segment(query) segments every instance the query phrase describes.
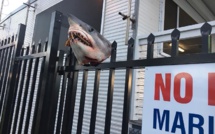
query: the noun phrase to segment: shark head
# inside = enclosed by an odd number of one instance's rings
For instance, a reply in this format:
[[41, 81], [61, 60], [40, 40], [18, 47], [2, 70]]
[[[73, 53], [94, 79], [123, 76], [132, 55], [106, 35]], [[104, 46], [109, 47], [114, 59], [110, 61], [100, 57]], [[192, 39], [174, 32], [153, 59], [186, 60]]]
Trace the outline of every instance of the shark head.
[[70, 14], [68, 18], [68, 21], [70, 26], [68, 32], [68, 39], [66, 43], [66, 46], [70, 46], [79, 64], [83, 65], [88, 64], [98, 64], [100, 63], [109, 57], [110, 57], [111, 51], [111, 43], [97, 31], [96, 30], [96, 29], [82, 21], [73, 15]]

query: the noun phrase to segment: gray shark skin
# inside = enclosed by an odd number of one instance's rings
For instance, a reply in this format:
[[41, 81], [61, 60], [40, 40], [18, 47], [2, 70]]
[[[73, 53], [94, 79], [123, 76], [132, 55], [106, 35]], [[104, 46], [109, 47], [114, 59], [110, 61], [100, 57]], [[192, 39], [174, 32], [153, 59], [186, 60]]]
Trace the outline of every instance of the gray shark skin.
[[66, 43], [66, 46], [70, 46], [78, 62], [78, 64], [83, 65], [89, 64], [92, 65], [97, 65], [102, 62], [109, 57], [110, 57], [111, 53], [111, 43], [91, 26], [82, 21], [73, 15], [70, 14], [68, 18], [68, 21], [70, 26], [68, 32], [68, 39]]

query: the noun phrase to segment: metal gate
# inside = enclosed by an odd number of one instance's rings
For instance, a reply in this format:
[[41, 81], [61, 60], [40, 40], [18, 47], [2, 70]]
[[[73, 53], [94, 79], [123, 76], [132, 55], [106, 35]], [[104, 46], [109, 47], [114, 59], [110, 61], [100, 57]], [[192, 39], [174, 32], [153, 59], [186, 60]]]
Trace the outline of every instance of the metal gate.
[[55, 66], [57, 59], [58, 43], [59, 39], [61, 22], [59, 21], [62, 17], [62, 14], [58, 12], [54, 12], [52, 15], [48, 40], [44, 42], [40, 42], [27, 47], [24, 46], [25, 27], [22, 23], [19, 26], [18, 34], [6, 39], [1, 42], [0, 50], [1, 60], [0, 68], [1, 76], [1, 85], [0, 89], [1, 93], [1, 106], [0, 104], [1, 111], [0, 126], [0, 130], [2, 134], [12, 133], [39, 133], [41, 122], [44, 122], [40, 119], [45, 117], [43, 113], [47, 112], [46, 105], [47, 99], [49, 99], [49, 93], [51, 94], [51, 89], [53, 88], [54, 78], [56, 74]]
[[112, 43], [112, 49], [110, 63], [103, 63], [97, 66], [81, 66], [76, 64], [76, 60], [70, 48], [69, 53], [62, 51], [58, 51], [60, 28], [63, 22], [62, 21], [64, 16], [58, 12], [54, 12], [51, 19], [49, 36], [47, 41], [31, 45], [31, 47], [24, 47], [23, 43], [25, 32], [25, 26], [20, 24], [18, 34], [1, 41], [0, 50], [0, 129], [0, 133], [4, 134], [11, 133], [33, 133], [37, 134], [60, 133], [72, 133], [72, 125], [73, 125], [75, 101], [77, 89], [78, 77], [79, 72], [83, 72], [81, 87], [80, 106], [78, 112], [77, 134], [82, 134], [83, 118], [85, 107], [85, 102], [88, 77], [88, 73], [91, 71], [95, 71], [94, 85], [91, 113], [91, 117], [89, 120], [89, 134], [95, 134], [95, 129], [96, 115], [98, 100], [98, 95], [100, 83], [100, 75], [102, 70], [109, 70], [107, 98], [106, 109], [104, 133], [109, 134], [112, 117], [111, 115], [112, 109], [115, 69], [122, 69], [126, 70], [125, 81], [124, 97], [121, 134], [125, 134], [128, 133], [129, 116], [132, 85], [132, 77], [133, 69], [139, 68], [143, 68], [147, 66], [170, 65], [202, 63], [208, 63], [215, 62], [215, 54], [209, 53], [210, 47], [209, 37], [211, 32], [211, 26], [207, 23], [204, 24], [201, 29], [202, 37], [202, 53], [189, 55], [178, 56], [178, 41], [180, 38], [180, 32], [176, 28], [172, 33], [172, 46], [171, 57], [153, 59], [153, 46], [155, 38], [153, 34], [150, 34], [148, 38], [147, 53], [147, 59], [133, 60], [134, 50], [134, 41], [132, 38], [128, 41], [127, 56], [127, 61], [122, 61], [116, 62], [117, 41]]

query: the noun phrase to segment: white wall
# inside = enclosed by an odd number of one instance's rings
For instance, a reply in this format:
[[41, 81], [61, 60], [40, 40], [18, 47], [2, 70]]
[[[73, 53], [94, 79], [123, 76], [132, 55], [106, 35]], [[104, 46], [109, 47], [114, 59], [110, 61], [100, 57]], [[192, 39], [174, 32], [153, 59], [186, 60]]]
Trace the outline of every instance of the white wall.
[[[34, 8], [30, 8], [30, 10], [28, 14], [28, 18], [26, 28], [26, 34], [24, 44], [27, 45], [31, 44], [32, 42], [33, 32], [35, 21], [35, 19], [36, 15], [54, 5], [62, 1], [63, 0], [37, 0], [36, 2], [32, 3], [32, 6], [36, 6], [36, 8], [34, 12]], [[2, 24], [0, 25], [5, 25], [4, 29], [0, 28], [0, 38], [4, 38], [12, 35], [17, 33], [18, 27], [18, 26], [20, 23], [25, 24], [26, 17], [27, 13], [27, 7], [24, 8], [13, 15], [7, 19], [2, 21]], [[23, 4], [22, 6], [19, 7], [23, 7]]]
[[[160, 0], [139, 0], [138, 26], [137, 31], [137, 36], [145, 35], [149, 35], [151, 33], [159, 31], [160, 24], [159, 21], [161, 21], [160, 14]], [[138, 69], [135, 71], [134, 78], [135, 79], [133, 89], [135, 90], [134, 93], [134, 101], [132, 106], [133, 106], [134, 111], [132, 117], [132, 119], [136, 120], [138, 119], [142, 119], [142, 108], [143, 104], [142, 104], [144, 97], [144, 81], [145, 75], [144, 77], [145, 71], [144, 69]], [[136, 50], [135, 59], [145, 59], [146, 57], [146, 44], [139, 46], [138, 40], [136, 40]]]
[[0, 31], [0, 35], [1, 39], [3, 36], [3, 38], [9, 36], [10, 36], [17, 33], [18, 28], [18, 24], [22, 23], [23, 25], [25, 22], [26, 15], [27, 9], [28, 8], [25, 8], [21, 10], [17, 13], [3, 22], [1, 25], [3, 26], [4, 24], [4, 28], [0, 28], [1, 29]]
[[[129, 0], [106, 0], [106, 4], [104, 17], [103, 34], [108, 40], [112, 42], [115, 41], [118, 43], [117, 46], [117, 56], [116, 60], [121, 61], [126, 60], [127, 56], [127, 42], [126, 42], [131, 36], [132, 38], [133, 30], [131, 30], [131, 22], [127, 29], [127, 20], [123, 21], [121, 16], [118, 13], [120, 12], [126, 15], [133, 15], [135, 6], [135, 0], [131, 0], [131, 4], [130, 6]], [[113, 101], [112, 113], [111, 130], [111, 134], [116, 134], [121, 133], [121, 126], [123, 107], [124, 96], [125, 74], [125, 70], [117, 70], [115, 76], [114, 86]], [[102, 121], [97, 120], [96, 125], [97, 123], [96, 132], [99, 133], [103, 132], [103, 130], [104, 122]], [[103, 70], [101, 79], [107, 79], [100, 82], [107, 85], [108, 74], [108, 71], [104, 71]], [[102, 102], [101, 100], [103, 99], [102, 94], [107, 95], [107, 86], [104, 87], [106, 88], [100, 88], [101, 92], [98, 94], [100, 95], [99, 100]], [[97, 116], [103, 116], [104, 118], [105, 109], [98, 111]], [[106, 106], [106, 103], [99, 103], [98, 107], [101, 109]], [[128, 33], [128, 37], [126, 36]]]

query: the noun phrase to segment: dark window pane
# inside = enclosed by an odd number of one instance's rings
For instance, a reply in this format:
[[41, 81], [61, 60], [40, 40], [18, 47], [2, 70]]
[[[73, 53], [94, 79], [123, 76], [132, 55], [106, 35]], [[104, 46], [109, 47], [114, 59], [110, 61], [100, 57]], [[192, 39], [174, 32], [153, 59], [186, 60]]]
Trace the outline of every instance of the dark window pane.
[[[179, 46], [180, 50], [179, 51], [179, 55], [185, 54], [200, 53], [201, 51], [201, 46], [202, 40], [201, 42], [201, 37], [197, 37], [199, 38], [195, 38], [180, 40], [179, 42]], [[165, 42], [163, 46], [163, 51], [168, 54], [170, 55], [171, 53], [171, 42]]]
[[171, 0], [166, 0], [165, 5], [165, 11], [164, 30], [172, 29], [177, 27], [177, 5]]
[[180, 8], [179, 15], [179, 27], [187, 26], [190, 25], [197, 24], [197, 22], [187, 14], [184, 10]]

